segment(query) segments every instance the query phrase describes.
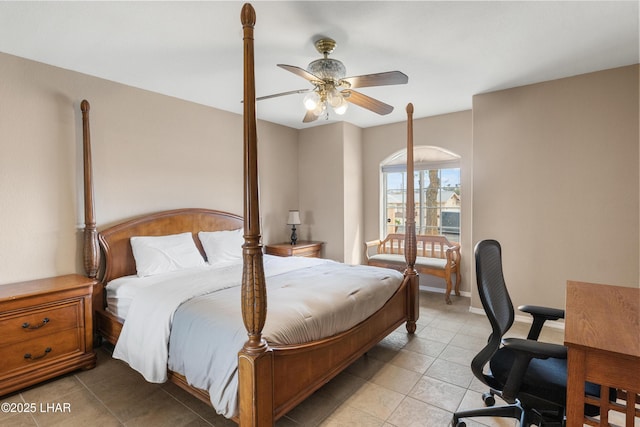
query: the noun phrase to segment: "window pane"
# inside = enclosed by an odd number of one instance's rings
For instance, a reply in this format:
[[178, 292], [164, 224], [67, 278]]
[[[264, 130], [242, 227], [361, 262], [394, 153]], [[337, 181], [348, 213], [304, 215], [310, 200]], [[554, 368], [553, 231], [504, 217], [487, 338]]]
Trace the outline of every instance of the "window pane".
[[[428, 169], [415, 171], [414, 186], [414, 197], [416, 209], [416, 233], [421, 234], [444, 234], [452, 241], [459, 241], [461, 200], [460, 195], [460, 168], [447, 168], [445, 169]], [[385, 221], [385, 233], [404, 233], [406, 198], [406, 172], [383, 172]]]
[[460, 194], [460, 168], [452, 168], [450, 169], [441, 169], [441, 175], [442, 189], [441, 194], [442, 198], [441, 203], [441, 211], [440, 215], [441, 233], [446, 235], [451, 241], [459, 241], [460, 229], [460, 211], [461, 207]]
[[441, 181], [443, 187], [458, 188], [459, 190], [460, 184], [460, 168], [452, 168], [450, 169], [441, 169]]
[[405, 204], [406, 184], [406, 173], [402, 172], [385, 173], [386, 190], [385, 193], [386, 204], [385, 208], [386, 216], [385, 220], [386, 226], [386, 234], [399, 232], [403, 232]]

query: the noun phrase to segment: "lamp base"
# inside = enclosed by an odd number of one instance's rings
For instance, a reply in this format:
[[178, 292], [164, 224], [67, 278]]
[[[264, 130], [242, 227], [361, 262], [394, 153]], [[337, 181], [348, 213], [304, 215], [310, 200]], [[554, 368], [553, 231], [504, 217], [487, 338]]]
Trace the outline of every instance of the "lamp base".
[[291, 239], [291, 245], [296, 245], [297, 241], [297, 237], [296, 228], [294, 224], [292, 227], [292, 231], [290, 239]]

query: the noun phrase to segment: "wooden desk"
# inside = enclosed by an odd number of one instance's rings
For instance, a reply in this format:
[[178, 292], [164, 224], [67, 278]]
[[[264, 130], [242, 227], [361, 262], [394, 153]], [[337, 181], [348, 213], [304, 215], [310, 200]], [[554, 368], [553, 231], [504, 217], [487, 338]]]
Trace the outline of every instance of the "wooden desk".
[[[634, 427], [634, 417], [640, 417], [640, 410], [636, 409], [635, 402], [640, 391], [640, 288], [632, 288], [567, 281], [565, 332], [565, 344], [568, 348], [567, 419], [566, 427], [573, 427], [587, 425], [608, 425], [609, 410], [624, 413], [626, 420], [626, 427]], [[627, 395], [626, 405], [609, 402], [606, 386], [626, 391]], [[601, 395], [604, 399], [584, 397], [584, 386], [585, 380], [602, 386]], [[583, 410], [585, 402], [601, 407], [601, 415], [599, 421], [584, 416]]]

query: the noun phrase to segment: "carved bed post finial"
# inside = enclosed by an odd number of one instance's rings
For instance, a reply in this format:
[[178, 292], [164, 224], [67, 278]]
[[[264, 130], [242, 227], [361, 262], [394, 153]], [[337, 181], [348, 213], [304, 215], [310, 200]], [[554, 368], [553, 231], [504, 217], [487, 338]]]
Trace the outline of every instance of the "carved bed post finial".
[[256, 16], [253, 8], [249, 3], [242, 7], [241, 20], [243, 28], [244, 62], [244, 100], [243, 104], [244, 136], [244, 221], [243, 270], [241, 290], [242, 315], [248, 338], [238, 356], [239, 382], [239, 422], [241, 426], [270, 426], [274, 424], [272, 352], [268, 350], [268, 346], [262, 335], [267, 313], [266, 286], [264, 273], [262, 249], [260, 239], [256, 115], [254, 60], [254, 46], [253, 41]]
[[419, 282], [419, 278], [415, 266], [417, 251], [415, 223], [414, 178], [413, 128], [413, 104], [409, 103], [406, 108], [407, 114], [407, 190], [406, 209], [405, 232], [405, 255], [406, 265], [405, 275], [410, 279], [411, 292], [414, 297], [414, 301], [409, 301], [408, 317], [406, 327], [408, 332], [413, 333], [416, 329], [416, 323], [419, 311], [419, 298], [418, 294]]
[[[256, 16], [254, 8], [249, 3], [245, 3], [241, 11], [241, 20], [243, 27], [251, 27], [251, 39], [253, 39], [253, 29], [255, 25], [256, 21]], [[246, 31], [245, 34], [246, 37]]]
[[88, 277], [93, 278], [97, 276], [99, 265], [99, 255], [100, 257], [94, 210], [94, 204], [92, 174], [91, 149], [89, 118], [90, 103], [84, 99], [81, 103], [83, 130], [83, 152], [84, 174], [84, 220], [85, 224], [84, 235], [84, 265], [85, 271]]

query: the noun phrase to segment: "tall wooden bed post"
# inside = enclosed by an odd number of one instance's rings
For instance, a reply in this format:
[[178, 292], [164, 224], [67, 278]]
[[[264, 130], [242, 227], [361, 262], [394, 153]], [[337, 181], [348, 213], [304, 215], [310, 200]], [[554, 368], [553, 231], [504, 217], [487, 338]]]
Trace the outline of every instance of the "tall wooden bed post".
[[[95, 217], [93, 185], [92, 158], [90, 132], [90, 122], [89, 117], [90, 105], [87, 100], [83, 100], [81, 103], [83, 138], [83, 164], [84, 186], [84, 232], [83, 257], [85, 273], [90, 279], [96, 279], [100, 265], [100, 256], [101, 254], [98, 241], [98, 235]], [[102, 285], [96, 283], [94, 286], [92, 300], [92, 312], [97, 309], [103, 307], [103, 296]], [[94, 342], [100, 343], [100, 336], [94, 335]]]
[[[413, 133], [413, 104], [409, 103], [406, 108], [407, 116], [407, 189], [406, 210], [405, 233], [405, 252], [406, 268], [404, 274], [410, 281], [411, 291], [412, 295], [418, 295], [419, 279], [418, 274], [415, 268], [415, 263], [417, 255], [417, 249], [415, 225], [414, 177]], [[414, 333], [416, 329], [416, 321], [418, 317], [419, 305], [419, 298], [417, 297], [409, 301], [408, 314], [408, 320], [406, 326], [408, 333]]]
[[[253, 41], [256, 12], [250, 4], [245, 4], [242, 9], [241, 18], [243, 29], [244, 59], [244, 173], [244, 216], [245, 220], [243, 254], [243, 272], [241, 298], [243, 320], [248, 334], [248, 338], [238, 356], [239, 382], [239, 423], [241, 427], [254, 426], [270, 426], [274, 424], [274, 354], [262, 336], [267, 310], [266, 291], [260, 235], [257, 158], [257, 143], [255, 97], [254, 48]], [[409, 281], [411, 292], [415, 297], [407, 299], [406, 316], [406, 328], [409, 333], [415, 332], [419, 309], [418, 286], [418, 276], [415, 268], [416, 252], [415, 215], [413, 185], [413, 126], [412, 122], [413, 104], [408, 104], [407, 109], [408, 117], [407, 162], [408, 185], [405, 256], [407, 264], [405, 276]]]
[[84, 209], [84, 220], [85, 224], [84, 233], [84, 266], [86, 274], [89, 278], [96, 278], [99, 266], [100, 256], [94, 209], [92, 178], [92, 170], [89, 117], [90, 103], [86, 100], [82, 100], [81, 105], [83, 130], [84, 184], [84, 198], [85, 202]]
[[244, 61], [244, 198], [244, 219], [243, 272], [241, 293], [242, 315], [248, 338], [238, 356], [239, 382], [239, 426], [270, 426], [274, 424], [273, 403], [273, 355], [262, 335], [267, 310], [266, 291], [260, 235], [257, 154], [256, 111], [253, 34], [256, 17], [253, 7], [246, 3], [241, 10], [241, 20], [243, 27]]

